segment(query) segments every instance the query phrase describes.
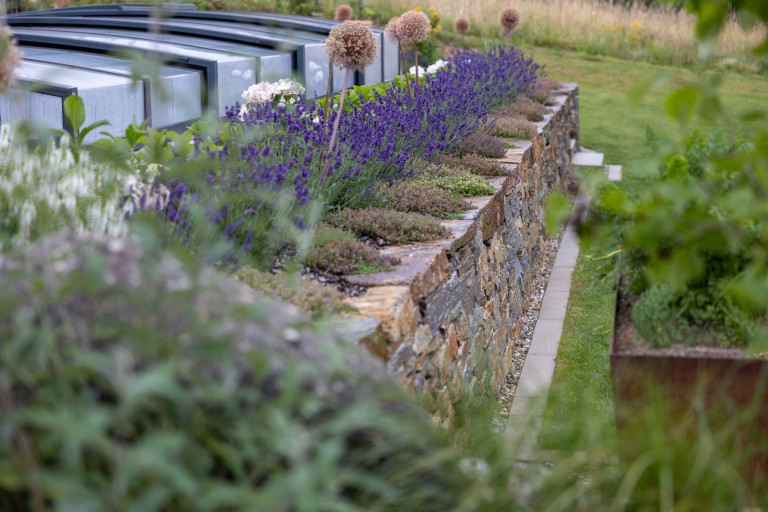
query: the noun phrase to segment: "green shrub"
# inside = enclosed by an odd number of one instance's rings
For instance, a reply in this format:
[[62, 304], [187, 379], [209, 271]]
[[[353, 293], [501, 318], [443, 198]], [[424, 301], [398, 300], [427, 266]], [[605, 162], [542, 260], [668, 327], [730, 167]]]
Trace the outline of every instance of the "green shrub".
[[454, 168], [464, 169], [481, 176], [507, 176], [512, 172], [504, 168], [499, 161], [492, 159], [486, 158], [476, 154], [468, 154], [459, 158], [457, 157], [446, 155], [441, 156], [439, 161], [443, 165]]
[[470, 172], [464, 168], [456, 168], [445, 165], [440, 166], [442, 167], [430, 166], [420, 175], [414, 179], [418, 182], [433, 185], [448, 191], [453, 195], [457, 197], [465, 197], [491, 195], [495, 193], [495, 189], [488, 183], [486, 179]]
[[741, 158], [755, 150], [752, 145], [727, 145], [719, 132], [705, 139], [696, 133], [689, 139], [683, 151], [667, 155], [656, 173], [627, 183], [605, 185], [598, 188], [595, 195], [592, 223], [603, 233], [623, 246], [623, 252], [607, 265], [612, 274], [622, 273], [631, 275], [631, 291], [638, 296], [633, 315], [638, 333], [654, 346], [665, 346], [676, 341], [723, 345], [742, 345], [763, 337], [766, 307], [743, 299], [738, 291], [749, 288], [743, 282], [753, 261], [755, 248], [765, 246], [765, 220], [758, 209], [748, 206], [743, 187], [752, 187], [749, 177], [732, 166], [718, 166], [724, 157]]
[[430, 183], [409, 180], [396, 183], [391, 186], [385, 186], [380, 189], [379, 196], [382, 205], [399, 211], [421, 213], [446, 218], [453, 214], [460, 214], [472, 207], [460, 198], [453, 195], [450, 191]]
[[499, 158], [504, 156], [507, 150], [505, 142], [487, 133], [481, 132], [476, 132], [469, 136], [459, 143], [456, 149], [456, 154], [459, 156], [475, 153], [488, 158]]
[[151, 240], [138, 248], [130, 240], [83, 235], [65, 235], [47, 239], [23, 253], [0, 258], [0, 340], [0, 511], [56, 510], [98, 511], [115, 510], [166, 511], [327, 510], [438, 511], [451, 509], [473, 482], [458, 470], [459, 453], [444, 446], [427, 418], [389, 378], [381, 364], [359, 348], [336, 340], [291, 307], [266, 300], [230, 280], [192, 262], [184, 264], [160, 250], [161, 240]]
[[250, 267], [241, 267], [232, 276], [237, 280], [257, 291], [264, 294], [291, 304], [315, 318], [327, 315], [332, 315], [353, 310], [344, 303], [345, 295], [332, 286], [327, 286], [312, 280], [303, 278], [299, 275], [286, 273], [273, 274], [266, 272], [262, 272]]
[[500, 117], [494, 120], [491, 130], [492, 134], [500, 137], [525, 140], [529, 140], [534, 138], [538, 132], [536, 127], [524, 117], [519, 115], [509, 116]]
[[341, 228], [351, 231], [362, 237], [379, 238], [391, 243], [402, 244], [430, 241], [449, 237], [450, 233], [446, 228], [442, 227], [438, 221], [430, 217], [414, 213], [400, 212], [392, 209], [378, 208], [367, 208], [357, 210], [345, 209], [329, 217], [329, 223]]

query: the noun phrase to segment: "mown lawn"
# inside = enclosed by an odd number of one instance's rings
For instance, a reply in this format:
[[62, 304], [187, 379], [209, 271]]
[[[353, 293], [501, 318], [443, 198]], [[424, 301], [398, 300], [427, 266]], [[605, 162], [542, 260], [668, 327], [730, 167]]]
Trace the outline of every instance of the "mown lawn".
[[[688, 70], [586, 55], [546, 48], [525, 48], [527, 53], [533, 53], [537, 61], [545, 65], [550, 77], [561, 81], [578, 82], [580, 89], [580, 114], [582, 146], [605, 153], [607, 163], [624, 165], [624, 179], [630, 179], [643, 170], [649, 153], [646, 141], [647, 128], [651, 127], [659, 136], [681, 140], [695, 129], [707, 134], [717, 126], [712, 122], [697, 121], [695, 125], [684, 127], [665, 113], [664, 104], [665, 96], [677, 85], [697, 78], [697, 73]], [[589, 256], [599, 256], [615, 248], [583, 247], [574, 273], [571, 294], [552, 388], [540, 441], [541, 447], [551, 449], [583, 449], [591, 442], [604, 440], [613, 433], [613, 410], [608, 351], [613, 317], [614, 294], [613, 283], [595, 281], [601, 261], [591, 261]], [[724, 77], [721, 92], [725, 107], [734, 120], [734, 134], [737, 139], [748, 137], [758, 127], [766, 128], [766, 120], [762, 126], [738, 121], [739, 117], [768, 103], [768, 76], [732, 74]], [[671, 76], [666, 85], [649, 89], [639, 102], [631, 101], [630, 96], [639, 85], [651, 83], [655, 77], [665, 73]]]

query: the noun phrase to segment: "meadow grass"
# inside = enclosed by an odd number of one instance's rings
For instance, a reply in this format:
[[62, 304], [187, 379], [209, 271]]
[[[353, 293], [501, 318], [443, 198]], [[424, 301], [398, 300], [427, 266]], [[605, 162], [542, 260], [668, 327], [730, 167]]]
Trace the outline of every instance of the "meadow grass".
[[[650, 8], [642, 5], [621, 6], [600, 0], [517, 0], [511, 4], [506, 0], [445, 0], [428, 4], [421, 0], [404, 0], [400, 2], [372, 0], [372, 7], [385, 18], [418, 6], [425, 10], [434, 5], [440, 14], [443, 33], [452, 35], [452, 21], [459, 17], [468, 18], [472, 26], [468, 37], [499, 38], [498, 13], [504, 8], [511, 6], [521, 13], [521, 23], [513, 35], [513, 42], [574, 50], [594, 54], [610, 55], [628, 59], [679, 65], [692, 65], [698, 63], [700, 56], [694, 34], [695, 18], [684, 10], [671, 7]], [[766, 38], [766, 27], [762, 24], [745, 31], [735, 18], [731, 18], [714, 45], [712, 60], [719, 65], [743, 67], [765, 71], [765, 60], [758, 61], [749, 55], [749, 50]]]

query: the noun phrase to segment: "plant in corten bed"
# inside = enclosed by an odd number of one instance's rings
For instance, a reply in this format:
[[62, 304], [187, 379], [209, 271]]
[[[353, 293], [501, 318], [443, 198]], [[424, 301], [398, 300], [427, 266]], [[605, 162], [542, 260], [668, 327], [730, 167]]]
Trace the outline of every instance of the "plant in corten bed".
[[328, 150], [328, 158], [323, 174], [323, 178], [327, 175], [330, 168], [333, 152], [337, 136], [339, 124], [343, 111], [345, 97], [351, 71], [360, 71], [374, 62], [378, 51], [378, 44], [370, 28], [361, 24], [346, 21], [340, 25], [335, 26], [330, 32], [326, 44], [326, 51], [330, 59], [330, 65], [337, 65], [346, 70], [341, 91], [338, 110], [334, 123]]
[[397, 31], [398, 39], [403, 43], [413, 43], [416, 73], [416, 88], [419, 89], [418, 58], [418, 52], [417, 43], [426, 39], [430, 34], [432, 27], [428, 16], [424, 12], [412, 10], [405, 13], [400, 17], [397, 23]]
[[506, 8], [500, 12], [499, 18], [500, 28], [500, 36], [507, 39], [507, 47], [511, 46], [511, 34], [518, 26], [520, 22], [520, 15], [517, 10], [510, 8]]
[[[768, 489], [768, 457], [763, 444], [768, 437], [767, 385], [768, 309], [768, 130], [754, 121], [766, 119], [764, 109], [733, 120], [718, 92], [720, 77], [706, 76], [675, 89], [665, 102], [666, 111], [684, 127], [699, 112], [707, 122], [720, 121], [726, 135], [704, 139], [694, 134], [683, 148], [672, 143], [651, 148], [658, 164], [627, 184], [604, 183], [592, 194], [594, 207], [583, 232], [605, 245], [613, 243], [615, 248], [605, 258], [607, 272], [622, 276], [611, 357], [618, 427], [635, 424], [639, 408], [660, 407], [664, 412], [664, 428], [674, 428], [681, 414], [694, 412], [699, 420], [687, 434], [698, 436], [705, 426], [717, 432], [736, 432], [736, 446], [743, 454], [731, 471], [743, 480], [741, 484], [764, 498]], [[689, 2], [689, 6], [698, 13], [697, 30], [705, 52], [732, 12], [724, 2], [721, 10], [708, 10], [709, 2]], [[734, 7], [768, 22], [765, 2], [742, 2]], [[731, 129], [735, 121], [753, 126], [751, 140], [738, 143]], [[768, 52], [768, 38], [756, 51]], [[689, 468], [691, 479], [700, 471], [698, 466]], [[714, 450], [729, 449], [717, 444]]]
[[462, 47], [465, 48], [465, 43], [464, 36], [469, 32], [470, 26], [470, 21], [466, 18], [463, 17], [455, 19], [453, 27], [455, 32], [461, 35]]
[[336, 8], [334, 20], [339, 21], [347, 21], [352, 19], [354, 14], [352, 7], [345, 4], [343, 4]]

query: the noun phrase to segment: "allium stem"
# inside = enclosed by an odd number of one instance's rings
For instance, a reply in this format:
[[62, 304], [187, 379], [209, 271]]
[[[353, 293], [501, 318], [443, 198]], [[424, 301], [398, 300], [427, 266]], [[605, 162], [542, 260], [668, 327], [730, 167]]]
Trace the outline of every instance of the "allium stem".
[[326, 95], [326, 101], [324, 107], [323, 117], [322, 119], [324, 123], [327, 117], [328, 107], [330, 100], [331, 96], [332, 78], [333, 76], [334, 60], [332, 56], [329, 61], [329, 76]]
[[507, 35], [507, 47], [511, 47], [511, 30]]
[[[333, 55], [329, 60], [329, 76], [326, 95], [326, 99], [324, 107], [323, 114], [321, 121], [324, 126], [326, 122], [329, 105], [331, 101], [331, 92], [334, 62]], [[318, 173], [320, 173], [323, 168], [324, 152], [325, 151], [321, 150], [320, 155], [318, 167]]]
[[416, 88], [418, 91], [419, 87], [419, 72], [418, 55], [418, 51], [416, 42], [414, 42], [415, 65], [416, 77]]
[[343, 82], [339, 105], [338, 113], [334, 121], [333, 129], [329, 146], [328, 157], [323, 175], [323, 182], [329, 171], [332, 157], [338, 132], [340, 121], [343, 111], [345, 97], [351, 71], [352, 70], [347, 67]]
[[406, 65], [404, 55], [401, 44], [398, 44], [399, 47], [402, 65], [406, 80], [406, 87], [408, 92], [409, 98], [412, 98], [409, 81], [407, 68]]

